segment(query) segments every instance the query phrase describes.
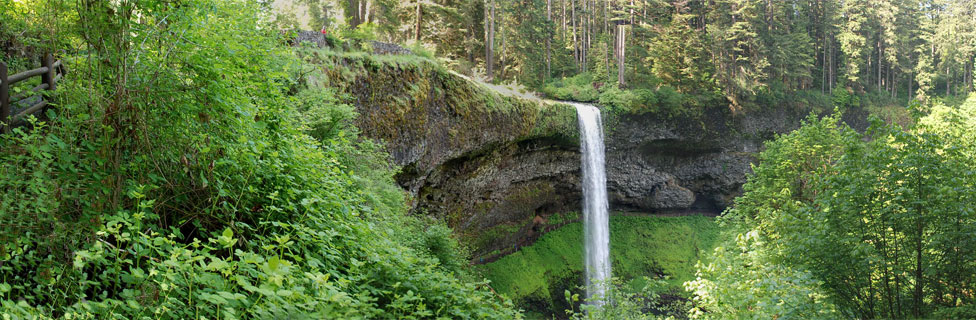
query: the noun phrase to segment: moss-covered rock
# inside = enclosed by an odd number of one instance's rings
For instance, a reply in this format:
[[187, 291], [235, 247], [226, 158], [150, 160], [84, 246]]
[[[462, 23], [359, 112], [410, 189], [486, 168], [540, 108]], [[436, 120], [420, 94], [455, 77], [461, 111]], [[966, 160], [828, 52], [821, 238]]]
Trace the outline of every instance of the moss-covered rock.
[[[671, 288], [680, 288], [683, 282], [694, 279], [695, 264], [714, 248], [719, 228], [713, 218], [699, 215], [670, 217], [623, 215], [618, 213], [610, 218], [611, 252], [613, 275], [627, 281], [640, 279], [645, 276], [654, 277], [666, 277]], [[564, 290], [579, 292], [578, 288], [583, 282], [583, 235], [582, 226], [578, 221], [543, 235], [539, 240], [530, 246], [521, 247], [515, 252], [493, 262], [478, 267], [496, 291], [511, 298], [524, 309], [549, 315], [558, 314], [569, 307], [564, 298]]]
[[[512, 244], [530, 244], [549, 229], [536, 221], [549, 221], [557, 214], [579, 210], [581, 200], [579, 139], [575, 109], [569, 105], [503, 93], [449, 71], [434, 61], [416, 55], [378, 55], [359, 53], [339, 53], [324, 49], [305, 52], [306, 61], [326, 76], [304, 80], [339, 89], [360, 115], [357, 124], [366, 138], [382, 141], [402, 170], [395, 179], [413, 196], [412, 211], [437, 217], [447, 222], [473, 252], [472, 263], [491, 260], [510, 251]], [[608, 192], [613, 209], [660, 213], [707, 212], [717, 215], [738, 195], [763, 141], [796, 128], [809, 109], [779, 108], [759, 113], [735, 113], [727, 106], [716, 103], [691, 112], [677, 113], [661, 112], [625, 113], [605, 110]]]
[[[539, 217], [544, 219], [553, 213], [567, 211], [566, 206], [578, 204], [579, 192], [577, 187], [579, 164], [577, 119], [574, 108], [568, 105], [498, 93], [487, 86], [449, 71], [434, 61], [411, 55], [371, 55], [359, 53], [340, 53], [327, 50], [313, 50], [305, 52], [305, 59], [311, 66], [319, 68], [324, 77], [304, 79], [318, 85], [338, 88], [360, 115], [357, 124], [365, 137], [383, 142], [396, 164], [403, 167], [396, 180], [415, 198], [412, 204], [415, 211], [443, 218], [471, 246], [478, 257], [499, 249], [495, 244], [509, 240], [534, 236], [530, 225], [522, 222]], [[485, 230], [495, 230], [486, 237]]]
[[499, 94], [478, 83], [451, 72], [435, 62], [418, 56], [406, 55], [372, 55], [360, 53], [339, 53], [327, 50], [314, 50], [305, 54], [306, 62], [320, 68], [326, 79], [308, 79], [321, 85], [336, 87], [345, 93], [360, 114], [357, 125], [367, 137], [384, 142], [392, 153], [395, 163], [405, 167], [399, 181], [409, 190], [416, 193], [429, 173], [437, 167], [452, 159], [475, 156], [512, 143], [544, 137], [573, 145], [577, 137], [575, 111], [571, 106]]

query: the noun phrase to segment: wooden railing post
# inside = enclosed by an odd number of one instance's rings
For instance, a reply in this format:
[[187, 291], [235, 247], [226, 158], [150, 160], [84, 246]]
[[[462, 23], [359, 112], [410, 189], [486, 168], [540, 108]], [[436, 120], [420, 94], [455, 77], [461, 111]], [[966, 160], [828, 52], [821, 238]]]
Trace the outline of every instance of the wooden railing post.
[[42, 59], [42, 66], [48, 68], [48, 72], [42, 75], [42, 82], [48, 84], [47, 90], [54, 91], [56, 85], [55, 81], [56, 71], [54, 67], [54, 63], [55, 61], [52, 54], [46, 54]]
[[8, 69], [7, 64], [1, 61], [0, 62], [0, 125], [2, 125], [2, 133], [10, 133], [10, 111], [9, 92]]

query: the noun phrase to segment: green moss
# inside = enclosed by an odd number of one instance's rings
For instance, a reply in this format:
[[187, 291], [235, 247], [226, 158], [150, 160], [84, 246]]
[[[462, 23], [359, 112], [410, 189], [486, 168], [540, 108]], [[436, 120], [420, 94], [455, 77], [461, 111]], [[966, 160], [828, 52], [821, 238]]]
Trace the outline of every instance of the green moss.
[[[470, 247], [478, 249], [491, 247], [492, 242], [502, 239], [517, 233], [524, 227], [532, 223], [536, 215], [529, 213], [526, 215], [504, 224], [498, 225], [482, 230], [475, 230], [461, 235], [461, 241]], [[517, 191], [504, 198], [500, 203], [519, 204], [525, 205], [532, 202], [533, 200], [555, 192], [554, 188], [549, 184], [523, 186]], [[483, 202], [474, 206], [474, 215], [479, 215], [486, 214], [498, 203], [490, 202]], [[532, 208], [523, 208], [518, 209], [523, 212], [530, 212]], [[551, 219], [547, 225], [552, 225], [556, 224]], [[552, 217], [563, 218], [557, 217], [566, 214], [557, 214]], [[491, 255], [481, 255], [482, 257]]]
[[[697, 261], [715, 246], [718, 227], [713, 218], [701, 216], [668, 217], [626, 216], [611, 216], [611, 256], [614, 276], [628, 281], [647, 276], [667, 276], [667, 282], [673, 287], [681, 287], [682, 282], [694, 279], [694, 267]], [[551, 307], [561, 304], [563, 297], [562, 289], [567, 281], [578, 282], [583, 271], [583, 232], [581, 223], [575, 222], [544, 235], [534, 244], [496, 261], [478, 267], [496, 291], [511, 298], [525, 308], [528, 301], [541, 302]]]
[[579, 138], [578, 122], [575, 108], [567, 104], [561, 103], [547, 103], [541, 108], [534, 122], [534, 124], [527, 138], [539, 137], [546, 136], [560, 138], [565, 144], [578, 144]]
[[457, 116], [462, 120], [454, 125], [464, 126], [452, 137], [452, 143], [462, 144], [466, 141], [482, 139], [484, 130], [502, 130], [511, 137], [507, 141], [516, 141], [542, 137], [565, 138], [567, 143], [578, 144], [575, 111], [570, 105], [551, 103], [501, 94], [487, 87], [452, 72], [434, 60], [412, 55], [372, 55], [355, 52], [338, 52], [325, 49], [307, 49], [301, 52], [303, 59], [318, 70], [311, 70], [310, 74], [315, 75], [318, 71], [322, 76], [312, 76], [306, 80], [337, 88], [345, 94], [349, 103], [369, 107], [358, 126], [371, 133], [371, 138], [392, 141], [405, 134], [409, 136], [426, 136], [432, 128], [426, 107], [443, 108], [448, 115]]
[[[526, 221], [514, 222], [495, 226], [481, 232], [476, 233], [464, 234], [461, 238], [462, 242], [467, 244], [470, 248], [486, 248], [491, 247], [492, 242], [498, 239], [502, 239], [512, 234], [516, 233], [527, 223], [531, 221], [531, 219], [527, 219]], [[498, 249], [481, 256], [490, 256], [499, 253]]]
[[579, 220], [581, 216], [579, 212], [573, 211], [575, 212], [570, 212], [558, 213], [554, 214], [548, 218], [548, 225], [559, 225], [567, 222]]

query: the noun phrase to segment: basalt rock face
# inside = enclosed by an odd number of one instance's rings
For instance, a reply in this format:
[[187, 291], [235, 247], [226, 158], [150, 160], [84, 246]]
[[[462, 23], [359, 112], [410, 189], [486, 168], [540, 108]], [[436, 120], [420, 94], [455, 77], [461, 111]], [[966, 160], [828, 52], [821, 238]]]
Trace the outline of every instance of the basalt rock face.
[[[653, 115], [625, 115], [610, 121], [607, 145], [608, 188], [613, 209], [660, 213], [691, 211], [702, 211], [716, 214], [729, 205], [734, 197], [740, 194], [755, 154], [761, 147], [762, 141], [798, 126], [798, 120], [786, 120], [801, 118], [779, 114], [753, 114], [736, 117], [726, 108], [709, 108], [702, 115], [690, 117], [672, 117]], [[757, 119], [772, 116], [778, 119]]]
[[[763, 142], [798, 127], [806, 113], [782, 111], [734, 115], [725, 107], [714, 107], [697, 116], [671, 117], [650, 114], [609, 116], [605, 120], [608, 185], [611, 209], [668, 214], [699, 212], [718, 214], [740, 194], [757, 152], [761, 150]], [[574, 219], [578, 215], [559, 216], [560, 213], [581, 211], [580, 158], [578, 142], [540, 136], [513, 143], [493, 146], [479, 153], [453, 158], [437, 166], [427, 174], [417, 192], [417, 211], [445, 218], [473, 250], [475, 263], [487, 262], [531, 243], [545, 232]]]
[[[581, 202], [579, 142], [575, 111], [571, 106], [499, 95], [486, 87], [427, 63], [401, 63], [368, 56], [321, 56], [331, 84], [348, 94], [360, 115], [358, 123], [365, 137], [384, 142], [395, 163], [403, 168], [396, 180], [412, 195], [412, 212], [444, 219], [473, 250], [474, 262], [486, 262], [532, 242], [542, 234], [577, 218]], [[734, 114], [726, 106], [714, 106], [695, 116], [670, 116], [658, 114], [605, 115], [607, 174], [611, 209], [655, 213], [704, 212], [718, 214], [738, 196], [763, 142], [796, 128], [809, 111], [781, 108], [769, 111]], [[857, 129], [861, 115], [845, 118]]]
[[[742, 193], [742, 187], [764, 142], [798, 128], [811, 110], [785, 108], [736, 114], [724, 107], [713, 107], [696, 116], [674, 117], [653, 114], [637, 115], [625, 115], [610, 119], [607, 126], [607, 155], [608, 187], [612, 209], [659, 213], [670, 213], [692, 211], [717, 214], [732, 204], [733, 199]], [[844, 121], [856, 130], [864, 130], [866, 111], [852, 110], [845, 114]]]
[[580, 153], [571, 146], [551, 141], [533, 139], [505, 146], [477, 156], [453, 160], [437, 168], [429, 175], [419, 193], [418, 210], [446, 218], [448, 222], [474, 250], [475, 256], [482, 257], [496, 250], [503, 252], [527, 244], [546, 231], [550, 216], [559, 213], [579, 210], [581, 195], [579, 185]]
[[575, 110], [568, 105], [501, 95], [478, 83], [464, 78], [421, 58], [405, 56], [372, 56], [320, 53], [307, 59], [322, 66], [328, 86], [337, 88], [347, 95], [359, 114], [357, 124], [363, 136], [383, 143], [395, 164], [403, 168], [395, 179], [412, 197], [411, 206], [414, 214], [426, 214], [444, 220], [481, 254], [544, 232], [538, 225], [526, 225], [526, 221], [545, 221], [554, 213], [576, 210], [580, 199], [578, 138]]

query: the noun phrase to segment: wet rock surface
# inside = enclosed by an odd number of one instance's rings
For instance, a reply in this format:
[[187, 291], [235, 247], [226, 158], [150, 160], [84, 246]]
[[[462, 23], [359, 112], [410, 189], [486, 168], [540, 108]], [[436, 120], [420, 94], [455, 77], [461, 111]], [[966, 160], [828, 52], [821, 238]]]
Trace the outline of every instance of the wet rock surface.
[[[650, 115], [627, 115], [606, 120], [608, 191], [612, 209], [663, 214], [678, 214], [690, 212], [721, 213], [739, 194], [763, 141], [798, 127], [803, 116], [771, 113], [735, 116], [726, 110], [716, 108], [701, 116], [684, 118], [667, 118]], [[481, 258], [497, 256], [529, 244], [561, 221], [539, 225], [537, 217], [547, 218], [558, 213], [579, 211], [581, 206], [580, 159], [578, 143], [540, 138], [494, 146], [476, 155], [454, 157], [438, 165], [415, 187], [417, 200], [415, 211], [445, 219], [473, 249], [476, 264]]]
[[[538, 111], [538, 102], [516, 99], [512, 108], [459, 107], [470, 96], [477, 96], [486, 88], [420, 69], [383, 67], [353, 81], [347, 88], [361, 116], [358, 124], [366, 137], [385, 142], [395, 163], [403, 167], [396, 180], [413, 196], [412, 213], [430, 215], [446, 221], [472, 250], [475, 262], [501, 255], [533, 242], [544, 233], [566, 223], [565, 213], [581, 211], [580, 158], [578, 137], [569, 136], [566, 132], [576, 130], [574, 118], [560, 120], [561, 129], [538, 132], [535, 128], [548, 116]], [[764, 141], [797, 128], [809, 111], [781, 109], [735, 114], [724, 106], [714, 106], [695, 116], [669, 116], [656, 114], [604, 116], [608, 196], [612, 210], [672, 215], [694, 212], [718, 215], [738, 196]], [[405, 85], [403, 79], [430, 79], [418, 87]], [[857, 128], [860, 115], [844, 119]]]

